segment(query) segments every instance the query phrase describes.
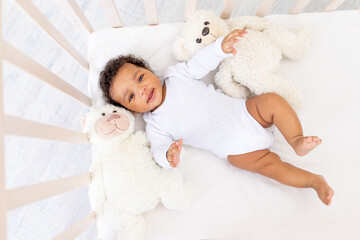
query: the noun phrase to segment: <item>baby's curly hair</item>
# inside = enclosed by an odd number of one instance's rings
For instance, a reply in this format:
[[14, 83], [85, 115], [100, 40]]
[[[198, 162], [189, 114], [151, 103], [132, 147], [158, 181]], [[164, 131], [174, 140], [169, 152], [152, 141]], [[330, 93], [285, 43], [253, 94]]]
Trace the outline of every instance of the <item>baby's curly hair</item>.
[[110, 95], [110, 90], [112, 82], [119, 69], [126, 63], [130, 63], [146, 69], [150, 71], [152, 71], [150, 67], [147, 62], [143, 59], [135, 56], [131, 54], [127, 55], [121, 55], [113, 59], [109, 60], [104, 68], [100, 73], [99, 86], [103, 94], [103, 97], [106, 102], [113, 105], [121, 107], [125, 107], [119, 103], [113, 100]]

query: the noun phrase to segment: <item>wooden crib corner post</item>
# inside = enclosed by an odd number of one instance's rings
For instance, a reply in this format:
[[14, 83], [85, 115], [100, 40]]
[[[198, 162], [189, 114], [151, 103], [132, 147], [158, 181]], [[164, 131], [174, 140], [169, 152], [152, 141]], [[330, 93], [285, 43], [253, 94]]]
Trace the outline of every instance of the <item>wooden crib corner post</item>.
[[0, 0], [0, 230], [0, 240], [6, 240], [7, 238], [6, 208], [6, 200], [5, 177], [5, 139], [4, 134], [5, 136], [4, 121], [4, 111], [3, 82], [3, 70], [2, 72], [3, 64], [3, 59], [2, 55], [3, 51], [2, 47], [2, 1]]

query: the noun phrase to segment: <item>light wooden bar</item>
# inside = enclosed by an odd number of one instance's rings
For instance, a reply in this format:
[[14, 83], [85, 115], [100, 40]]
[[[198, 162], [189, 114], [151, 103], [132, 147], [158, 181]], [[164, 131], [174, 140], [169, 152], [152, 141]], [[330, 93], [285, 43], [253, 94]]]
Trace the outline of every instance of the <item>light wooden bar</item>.
[[[0, 240], [7, 240], [7, 225], [6, 204], [7, 204], [6, 200], [6, 196], [5, 169], [5, 146], [4, 111], [4, 107], [3, 86], [3, 48], [1, 44], [0, 45], [0, 101]], [[0, 43], [2, 40], [2, 3], [0, 0]]]
[[271, 9], [275, 0], [263, 0], [258, 9], [256, 13], [256, 16], [262, 17], [266, 15]]
[[91, 107], [91, 99], [80, 91], [75, 88], [71, 85], [32, 59], [7, 43], [5, 42], [0, 42], [3, 46], [4, 51], [3, 52], [3, 58], [18, 67], [22, 69], [46, 83], [55, 88], [70, 96], [81, 103], [87, 106]]
[[78, 4], [73, 0], [56, 0], [56, 1], [59, 7], [63, 9], [64, 14], [66, 14], [71, 22], [83, 37], [86, 42], [93, 31], [93, 29], [87, 18], [86, 18]]
[[189, 14], [196, 10], [197, 8], [197, 0], [186, 0], [185, 3], [185, 7], [184, 20], [185, 22]]
[[24, 119], [8, 115], [4, 115], [5, 134], [44, 139], [59, 141], [74, 143], [85, 144], [89, 143], [86, 133], [78, 132], [71, 130], [59, 127], [38, 122]]
[[115, 4], [114, 1], [115, 0], [101, 0], [103, 7], [104, 7], [107, 14], [109, 18], [110, 22], [114, 28], [122, 27], [123, 26], [119, 15]]
[[293, 14], [301, 13], [306, 6], [308, 5], [311, 0], [299, 0], [295, 5], [291, 11], [288, 13]]
[[323, 12], [328, 12], [336, 10], [344, 1], [345, 0], [333, 0], [328, 6], [323, 9]]
[[158, 25], [159, 23], [158, 18], [157, 5], [156, 0], [144, 0], [145, 9], [148, 21], [148, 25]]
[[91, 181], [90, 175], [88, 172], [87, 174], [79, 175], [51, 181], [32, 185], [18, 188], [12, 189], [6, 191], [7, 200], [7, 204], [6, 208], [9, 210], [17, 208], [43, 199], [47, 198], [69, 191], [88, 185]]
[[65, 231], [57, 236], [52, 240], [73, 240], [94, 223], [96, 219], [95, 213], [93, 212], [92, 211], [89, 215], [82, 219], [81, 220], [70, 227]]
[[221, 12], [220, 18], [221, 17], [223, 19], [229, 19], [231, 15], [234, 8], [235, 8], [236, 0], [225, 0], [223, 8]]
[[89, 70], [89, 65], [87, 61], [72, 45], [48, 20], [36, 7], [31, 1], [27, 0], [12, 0], [27, 14], [28, 14], [31, 19], [38, 25], [61, 47], [67, 52], [81, 65], [86, 69]]

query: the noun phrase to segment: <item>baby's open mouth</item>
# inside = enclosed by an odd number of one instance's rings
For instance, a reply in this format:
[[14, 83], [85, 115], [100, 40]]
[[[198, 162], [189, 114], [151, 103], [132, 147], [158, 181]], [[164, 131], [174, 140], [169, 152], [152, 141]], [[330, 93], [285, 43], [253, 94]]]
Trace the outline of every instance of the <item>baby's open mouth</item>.
[[148, 97], [148, 102], [147, 100], [148, 104], [152, 99], [154, 95], [154, 90], [153, 88]]

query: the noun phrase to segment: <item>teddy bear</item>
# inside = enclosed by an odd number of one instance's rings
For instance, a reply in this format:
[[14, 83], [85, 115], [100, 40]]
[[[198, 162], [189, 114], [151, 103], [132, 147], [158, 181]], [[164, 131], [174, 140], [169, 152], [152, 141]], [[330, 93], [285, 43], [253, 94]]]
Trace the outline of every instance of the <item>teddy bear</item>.
[[94, 147], [93, 160], [90, 166], [91, 183], [89, 187], [89, 199], [92, 209], [98, 217], [104, 218], [108, 224], [118, 232], [118, 240], [141, 240], [146, 239], [146, 223], [142, 214], [155, 208], [160, 201], [169, 209], [181, 210], [187, 208], [191, 203], [193, 196], [193, 187], [183, 183], [183, 176], [178, 168], [166, 169], [159, 166], [154, 160], [144, 130], [134, 130], [135, 118], [133, 114], [126, 109], [107, 104], [92, 109], [84, 117], [82, 123], [83, 128]]
[[214, 83], [223, 93], [231, 97], [245, 99], [252, 95], [258, 95], [269, 92], [274, 92], [286, 99], [295, 110], [300, 109], [302, 105], [302, 94], [298, 87], [292, 82], [278, 75], [277, 70], [283, 55], [290, 60], [298, 60], [308, 52], [311, 46], [312, 36], [310, 31], [305, 28], [301, 28], [294, 30], [289, 30], [271, 23], [265, 18], [254, 16], [242, 16], [226, 21], [215, 15], [212, 11], [198, 10], [190, 14], [187, 19], [180, 34], [174, 41], [174, 53], [176, 58], [181, 61], [186, 61], [192, 57], [198, 51], [204, 47], [214, 42], [218, 37], [225, 36], [232, 31], [236, 29], [243, 29], [248, 32], [233, 45], [236, 50], [236, 55], [228, 57], [222, 61], [219, 67], [219, 71], [216, 73]]

